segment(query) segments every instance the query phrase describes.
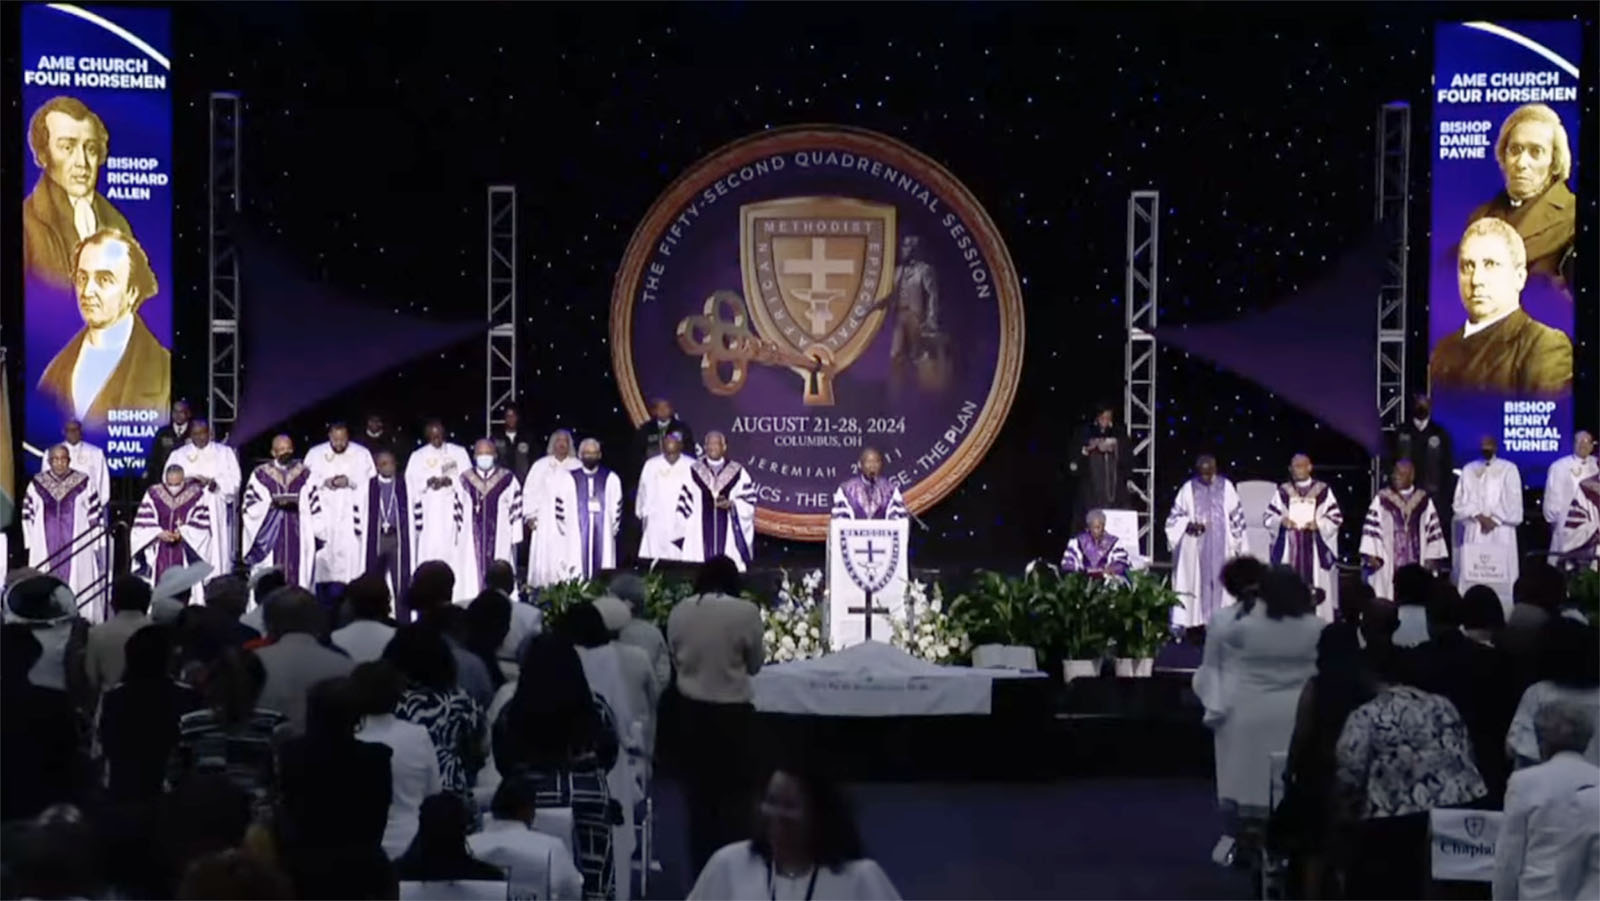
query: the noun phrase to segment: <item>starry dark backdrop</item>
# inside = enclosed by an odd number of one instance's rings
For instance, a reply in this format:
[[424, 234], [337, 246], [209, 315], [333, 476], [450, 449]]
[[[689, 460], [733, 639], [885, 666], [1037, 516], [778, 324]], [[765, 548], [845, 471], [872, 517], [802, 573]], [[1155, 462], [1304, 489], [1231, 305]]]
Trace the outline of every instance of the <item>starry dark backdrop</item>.
[[[1582, 17], [1587, 32], [1583, 72], [1596, 71], [1593, 4], [1176, 5], [831, 4], [555, 5], [550, 4], [176, 4], [177, 325], [174, 386], [193, 399], [205, 396], [207, 92], [237, 89], [244, 97], [243, 193], [249, 222], [327, 281], [383, 309], [454, 318], [483, 316], [485, 185], [515, 182], [520, 199], [521, 404], [532, 431], [568, 426], [622, 448], [631, 431], [610, 372], [607, 321], [612, 277], [632, 228], [671, 178], [723, 143], [770, 126], [831, 121], [887, 132], [939, 160], [973, 191], [999, 226], [1023, 280], [1029, 337], [1020, 393], [996, 445], [964, 486], [924, 517], [931, 529], [915, 538], [919, 563], [994, 566], [1061, 552], [1068, 512], [1070, 435], [1100, 399], [1122, 405], [1124, 211], [1130, 189], [1160, 189], [1162, 322], [1223, 321], [1290, 295], [1371, 228], [1376, 111], [1387, 100], [1413, 103], [1413, 260], [1426, 238], [1429, 88], [1434, 20]], [[1355, 523], [1368, 500], [1365, 452], [1262, 389], [1170, 349], [1160, 356], [1157, 514], [1163, 514], [1196, 452], [1214, 450], [1234, 479], [1280, 478], [1293, 451], [1311, 452]], [[463, 442], [482, 432], [483, 348], [481, 338], [369, 380], [283, 426], [303, 442], [317, 440], [326, 421], [380, 411], [413, 436], [425, 416], [440, 415]], [[1581, 167], [1578, 417], [1596, 421], [1595, 166]], [[21, 109], [6, 93], [4, 208], [15, 209], [23, 189]], [[1426, 356], [1423, 266], [1413, 267], [1411, 377], [1420, 386]], [[7, 324], [17, 316], [19, 239], [3, 228]], [[1585, 118], [1577, 152], [1594, 158], [1597, 94], [1592, 77], [1582, 90]], [[15, 4], [3, 12], [6, 78], [19, 78]], [[764, 545], [765, 558], [819, 558], [817, 547]]]

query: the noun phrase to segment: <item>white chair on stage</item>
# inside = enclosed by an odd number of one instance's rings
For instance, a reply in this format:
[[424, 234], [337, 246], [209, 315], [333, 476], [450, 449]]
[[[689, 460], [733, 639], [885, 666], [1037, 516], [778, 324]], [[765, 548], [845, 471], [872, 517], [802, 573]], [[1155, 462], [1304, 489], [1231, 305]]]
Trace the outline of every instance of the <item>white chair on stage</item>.
[[1246, 525], [1246, 539], [1248, 552], [1262, 561], [1269, 561], [1272, 536], [1263, 524], [1267, 508], [1278, 487], [1276, 483], [1262, 480], [1253, 480], [1235, 483]]

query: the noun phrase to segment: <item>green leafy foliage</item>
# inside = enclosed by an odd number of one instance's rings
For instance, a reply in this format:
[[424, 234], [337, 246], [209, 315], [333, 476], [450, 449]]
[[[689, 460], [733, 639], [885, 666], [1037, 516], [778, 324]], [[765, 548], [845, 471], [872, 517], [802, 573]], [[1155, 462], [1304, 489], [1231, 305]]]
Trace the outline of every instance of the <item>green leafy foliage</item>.
[[994, 644], [1033, 646], [1044, 659], [1097, 659], [1110, 652], [1120, 656], [1151, 657], [1169, 637], [1171, 609], [1181, 601], [1164, 579], [1145, 573], [1133, 573], [1126, 581], [1093, 579], [1081, 573], [1063, 573], [1043, 561], [1032, 564], [1020, 577], [985, 571], [977, 573], [971, 587], [951, 603], [951, 615], [967, 632], [973, 645]]
[[603, 595], [603, 586], [597, 581], [591, 580], [573, 579], [545, 586], [539, 590], [536, 602], [544, 611], [546, 622], [553, 624], [559, 621], [568, 609], [578, 604], [592, 601]]

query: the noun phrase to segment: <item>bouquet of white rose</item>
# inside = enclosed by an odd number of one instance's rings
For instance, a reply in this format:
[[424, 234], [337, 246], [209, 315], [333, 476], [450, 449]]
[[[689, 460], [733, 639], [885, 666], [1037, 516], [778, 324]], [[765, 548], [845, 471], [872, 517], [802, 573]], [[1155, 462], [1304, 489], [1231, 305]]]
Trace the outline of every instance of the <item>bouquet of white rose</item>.
[[768, 663], [780, 663], [817, 657], [827, 652], [824, 634], [825, 591], [822, 587], [822, 573], [816, 570], [804, 577], [799, 587], [793, 584], [787, 571], [783, 571], [776, 602], [773, 606], [761, 608]]
[[917, 580], [912, 580], [908, 588], [902, 614], [891, 619], [891, 644], [918, 658], [937, 664], [947, 665], [964, 658], [970, 653], [971, 643], [966, 632], [945, 608], [941, 588], [936, 584], [931, 588]]

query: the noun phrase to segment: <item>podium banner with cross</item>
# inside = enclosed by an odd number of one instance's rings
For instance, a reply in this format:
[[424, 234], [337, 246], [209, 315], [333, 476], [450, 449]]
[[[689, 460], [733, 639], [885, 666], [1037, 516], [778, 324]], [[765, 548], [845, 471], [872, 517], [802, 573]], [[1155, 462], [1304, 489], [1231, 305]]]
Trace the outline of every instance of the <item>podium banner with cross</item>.
[[829, 635], [831, 648], [836, 651], [865, 641], [868, 637], [868, 593], [871, 597], [870, 638], [887, 644], [892, 633], [891, 618], [902, 615], [908, 581], [908, 522], [904, 520], [841, 520], [833, 520], [829, 527], [828, 547]]

